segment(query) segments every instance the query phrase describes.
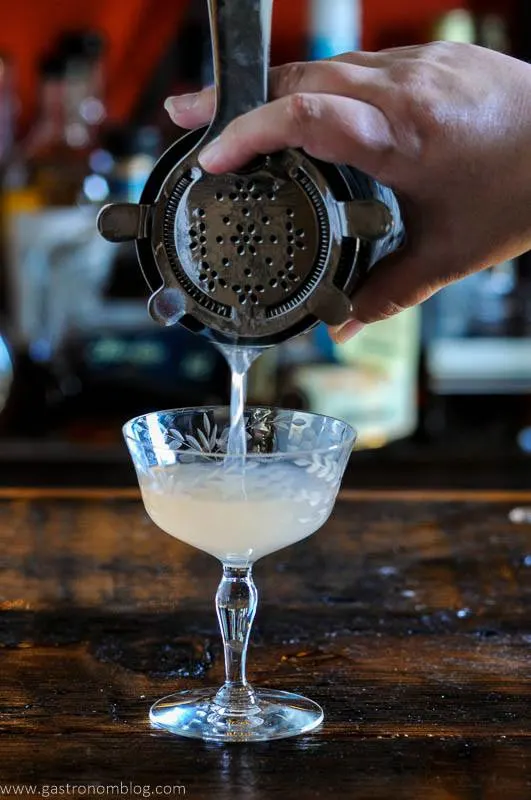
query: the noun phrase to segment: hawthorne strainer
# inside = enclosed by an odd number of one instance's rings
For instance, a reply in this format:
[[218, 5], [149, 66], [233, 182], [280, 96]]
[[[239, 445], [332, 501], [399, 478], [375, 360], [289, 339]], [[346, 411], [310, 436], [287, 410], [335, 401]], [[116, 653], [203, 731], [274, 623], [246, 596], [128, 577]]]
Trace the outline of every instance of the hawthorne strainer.
[[136, 240], [140, 265], [152, 294], [148, 305], [151, 316], [165, 326], [179, 322], [192, 331], [203, 331], [219, 342], [267, 346], [289, 339], [322, 321], [330, 325], [342, 324], [352, 312], [350, 297], [370, 267], [402, 245], [404, 233], [398, 202], [392, 191], [349, 166], [324, 164], [293, 148], [258, 159], [241, 173], [214, 176], [203, 171], [198, 162], [198, 153], [234, 119], [266, 102], [273, 0], [208, 0], [216, 81], [217, 111], [210, 128], [189, 134], [171, 147], [160, 159], [147, 182], [139, 204], [111, 204], [102, 209], [97, 223], [102, 236], [113, 242]]

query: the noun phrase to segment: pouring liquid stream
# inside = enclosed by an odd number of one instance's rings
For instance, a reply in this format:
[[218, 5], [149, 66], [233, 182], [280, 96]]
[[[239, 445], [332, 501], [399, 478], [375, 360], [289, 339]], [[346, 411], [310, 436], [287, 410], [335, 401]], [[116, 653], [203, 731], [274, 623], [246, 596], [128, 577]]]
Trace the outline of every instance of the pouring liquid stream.
[[243, 471], [245, 464], [247, 445], [244, 415], [247, 383], [247, 374], [251, 364], [262, 354], [262, 348], [250, 347], [231, 346], [216, 344], [216, 346], [225, 357], [231, 371], [230, 423], [227, 451], [227, 455], [239, 457], [234, 459], [229, 459], [228, 463], [236, 464]]

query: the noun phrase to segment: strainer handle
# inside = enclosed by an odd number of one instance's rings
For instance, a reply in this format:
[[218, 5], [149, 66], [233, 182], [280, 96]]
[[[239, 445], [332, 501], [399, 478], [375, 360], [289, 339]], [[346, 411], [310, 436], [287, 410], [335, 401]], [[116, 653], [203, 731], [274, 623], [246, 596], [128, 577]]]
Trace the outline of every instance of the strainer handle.
[[268, 92], [268, 77], [273, 5], [273, 0], [208, 0], [216, 89], [217, 105], [215, 117], [207, 135], [208, 139], [215, 138], [233, 119], [267, 102]]

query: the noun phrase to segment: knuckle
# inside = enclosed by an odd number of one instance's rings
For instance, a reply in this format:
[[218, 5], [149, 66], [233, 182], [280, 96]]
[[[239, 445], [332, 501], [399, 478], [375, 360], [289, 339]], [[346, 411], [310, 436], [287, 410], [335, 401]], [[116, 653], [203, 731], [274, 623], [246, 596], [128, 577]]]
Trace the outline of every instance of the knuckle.
[[354, 296], [355, 318], [364, 324], [369, 324], [385, 320], [395, 316], [401, 313], [411, 306], [410, 304], [396, 301], [389, 297], [385, 299], [379, 293], [379, 297], [367, 298], [357, 306], [355, 297]]
[[409, 95], [419, 95], [424, 96], [429, 93], [430, 89], [434, 83], [440, 70], [437, 60], [430, 58], [426, 52], [423, 55], [413, 59], [399, 59], [389, 66], [389, 75], [392, 81], [405, 93]]
[[427, 57], [433, 60], [445, 61], [449, 58], [454, 58], [457, 51], [458, 51], [463, 47], [463, 43], [454, 42], [442, 40], [436, 40], [426, 45], [425, 49]]
[[390, 75], [396, 87], [395, 102], [396, 113], [399, 118], [402, 129], [407, 132], [404, 147], [411, 157], [422, 159], [428, 155], [434, 142], [438, 141], [440, 132], [445, 128], [448, 112], [448, 94], [446, 73], [440, 62], [423, 59], [394, 64], [390, 69]]
[[246, 138], [249, 134], [249, 122], [243, 115], [230, 122], [222, 133], [222, 138], [229, 148], [238, 147], [240, 142]]
[[[404, 311], [406, 307], [390, 299], [385, 301], [380, 301], [380, 304], [378, 308], [361, 315], [361, 321], [367, 324], [388, 319], [397, 315]], [[366, 320], [362, 319], [365, 315]]]
[[215, 91], [213, 87], [209, 87], [204, 89], [199, 93], [198, 97], [197, 104], [200, 110], [206, 110], [211, 111], [216, 101], [215, 95]]
[[403, 312], [408, 306], [404, 304], [391, 299], [386, 300], [381, 307], [381, 312], [384, 318], [391, 317]]
[[299, 87], [303, 84], [307, 75], [308, 65], [303, 62], [292, 62], [271, 71], [271, 84], [270, 91], [273, 96], [278, 97], [283, 97], [297, 91]]
[[309, 125], [319, 118], [320, 114], [320, 109], [318, 99], [302, 92], [296, 92], [289, 97], [288, 108], [288, 112], [294, 127], [298, 129], [303, 133]]
[[416, 76], [418, 73], [418, 62], [413, 60], [400, 58], [400, 59], [395, 60], [388, 66], [388, 74], [393, 83], [395, 83], [403, 87], [407, 87], [414, 81]]

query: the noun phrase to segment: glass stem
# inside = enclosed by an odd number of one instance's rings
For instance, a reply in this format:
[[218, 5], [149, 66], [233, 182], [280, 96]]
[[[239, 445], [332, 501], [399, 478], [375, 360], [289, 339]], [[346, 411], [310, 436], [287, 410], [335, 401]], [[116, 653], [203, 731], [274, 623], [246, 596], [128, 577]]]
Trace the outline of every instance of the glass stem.
[[224, 565], [222, 578], [216, 594], [216, 609], [223, 640], [225, 663], [225, 684], [217, 693], [215, 702], [227, 714], [248, 714], [257, 707], [255, 694], [246, 677], [246, 660], [249, 637], [257, 606], [257, 590], [252, 578], [252, 568]]

